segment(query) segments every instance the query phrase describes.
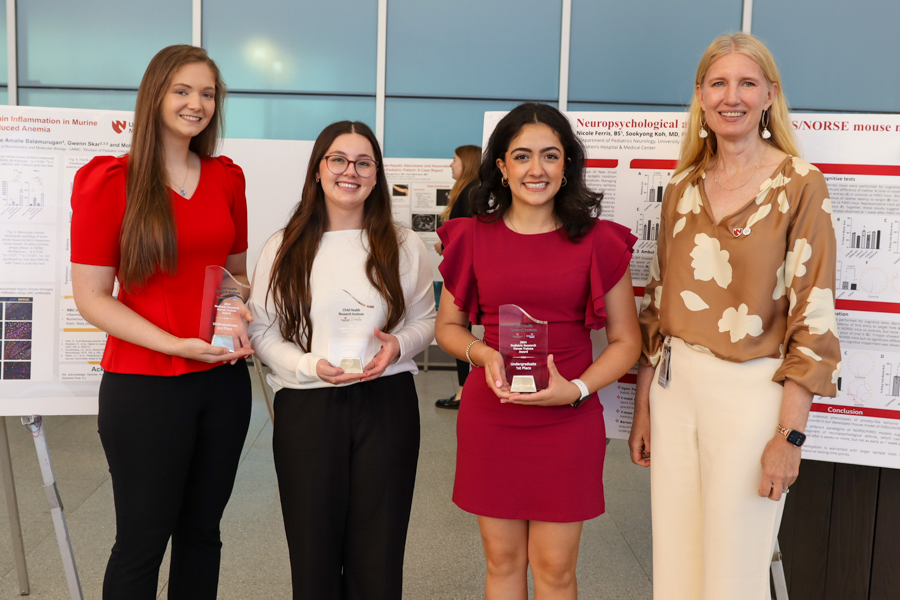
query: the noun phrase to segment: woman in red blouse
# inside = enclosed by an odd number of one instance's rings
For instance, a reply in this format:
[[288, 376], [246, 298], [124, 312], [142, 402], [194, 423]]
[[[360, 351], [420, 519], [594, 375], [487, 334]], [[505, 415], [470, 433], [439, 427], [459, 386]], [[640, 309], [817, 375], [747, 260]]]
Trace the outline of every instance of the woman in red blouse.
[[[76, 174], [72, 196], [72, 279], [76, 305], [85, 319], [109, 334], [102, 362], [105, 372], [100, 386], [98, 428], [110, 468], [115, 499], [117, 534], [104, 581], [103, 599], [156, 599], [159, 567], [171, 536], [172, 546], [168, 598], [197, 600], [216, 597], [221, 545], [218, 526], [231, 491], [250, 416], [250, 379], [243, 358], [251, 353], [245, 331], [235, 336], [235, 352], [198, 339], [205, 269], [210, 265], [222, 266], [246, 283], [247, 231], [243, 173], [227, 157], [212, 157], [223, 123], [221, 108], [225, 91], [218, 69], [201, 48], [183, 45], [164, 48], [151, 60], [138, 91], [130, 153], [122, 157], [96, 157]], [[252, 319], [241, 301], [234, 300], [245, 319]]]

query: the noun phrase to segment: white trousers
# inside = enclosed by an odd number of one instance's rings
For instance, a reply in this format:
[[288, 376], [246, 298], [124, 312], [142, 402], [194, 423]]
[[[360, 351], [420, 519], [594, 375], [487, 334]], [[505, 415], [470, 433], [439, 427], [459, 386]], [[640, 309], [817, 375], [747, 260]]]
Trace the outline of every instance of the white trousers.
[[757, 495], [762, 476], [761, 456], [778, 423], [784, 388], [771, 379], [783, 361], [766, 357], [736, 364], [693, 349], [677, 338], [672, 338], [671, 378], [667, 389], [658, 385], [658, 369], [650, 391], [651, 423], [651, 479], [654, 600], [770, 600], [768, 571], [784, 504]]

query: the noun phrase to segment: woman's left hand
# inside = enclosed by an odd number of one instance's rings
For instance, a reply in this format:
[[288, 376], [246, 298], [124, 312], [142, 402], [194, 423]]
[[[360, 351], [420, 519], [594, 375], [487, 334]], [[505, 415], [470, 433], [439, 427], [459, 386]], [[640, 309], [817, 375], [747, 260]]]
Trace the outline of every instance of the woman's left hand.
[[381, 342], [382, 346], [376, 354], [371, 362], [365, 366], [361, 381], [369, 381], [382, 376], [387, 367], [395, 361], [400, 353], [400, 345], [397, 337], [388, 333], [381, 332], [377, 327], [374, 330], [375, 337]]
[[552, 353], [547, 359], [549, 374], [549, 382], [547, 388], [534, 393], [511, 393], [505, 402], [516, 404], [539, 406], [554, 406], [571, 404], [575, 402], [582, 396], [578, 387], [560, 375], [555, 366]]
[[767, 443], [761, 461], [763, 469], [762, 481], [758, 492], [759, 496], [768, 498], [774, 501], [780, 501], [783, 495], [796, 480], [798, 476], [801, 456], [801, 449], [786, 441], [783, 436], [777, 435]]

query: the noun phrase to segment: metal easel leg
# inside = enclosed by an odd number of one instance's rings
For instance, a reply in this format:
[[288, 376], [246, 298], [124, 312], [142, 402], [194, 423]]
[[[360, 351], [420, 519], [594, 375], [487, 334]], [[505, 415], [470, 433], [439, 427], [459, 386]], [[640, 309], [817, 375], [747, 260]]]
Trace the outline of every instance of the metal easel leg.
[[271, 422], [274, 424], [274, 409], [272, 400], [270, 396], [270, 390], [264, 376], [262, 369], [261, 360], [260, 362], [255, 356], [252, 360], [264, 397], [270, 417]]
[[788, 594], [781, 550], [777, 539], [776, 539], [770, 568], [776, 596], [776, 600], [788, 600]]
[[22, 417], [22, 422], [33, 436], [43, 478], [44, 488], [48, 501], [69, 589], [72, 600], [83, 600], [83, 595], [75, 563], [74, 556], [61, 501], [58, 490], [46, 439], [42, 426], [42, 417], [34, 415], [27, 417]]
[[2, 474], [10, 525], [10, 530], [19, 586], [21, 595], [29, 595], [30, 589], [24, 547], [11, 459], [5, 417], [0, 416], [0, 468]]

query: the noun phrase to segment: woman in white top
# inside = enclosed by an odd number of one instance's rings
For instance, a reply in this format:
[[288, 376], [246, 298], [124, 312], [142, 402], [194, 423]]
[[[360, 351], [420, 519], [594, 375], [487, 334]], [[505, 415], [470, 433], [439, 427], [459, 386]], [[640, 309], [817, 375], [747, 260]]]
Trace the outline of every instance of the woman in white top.
[[424, 245], [415, 235], [394, 225], [379, 145], [372, 131], [364, 123], [345, 121], [326, 126], [313, 147], [302, 196], [285, 229], [268, 240], [256, 267], [250, 306], [255, 320], [249, 334], [257, 356], [273, 369], [268, 381], [276, 391], [273, 448], [291, 563], [294, 598], [315, 600], [367, 598], [401, 599], [404, 549], [414, 486], [419, 443], [418, 402], [412, 376], [417, 370], [412, 358], [433, 340], [435, 314], [432, 270]]

